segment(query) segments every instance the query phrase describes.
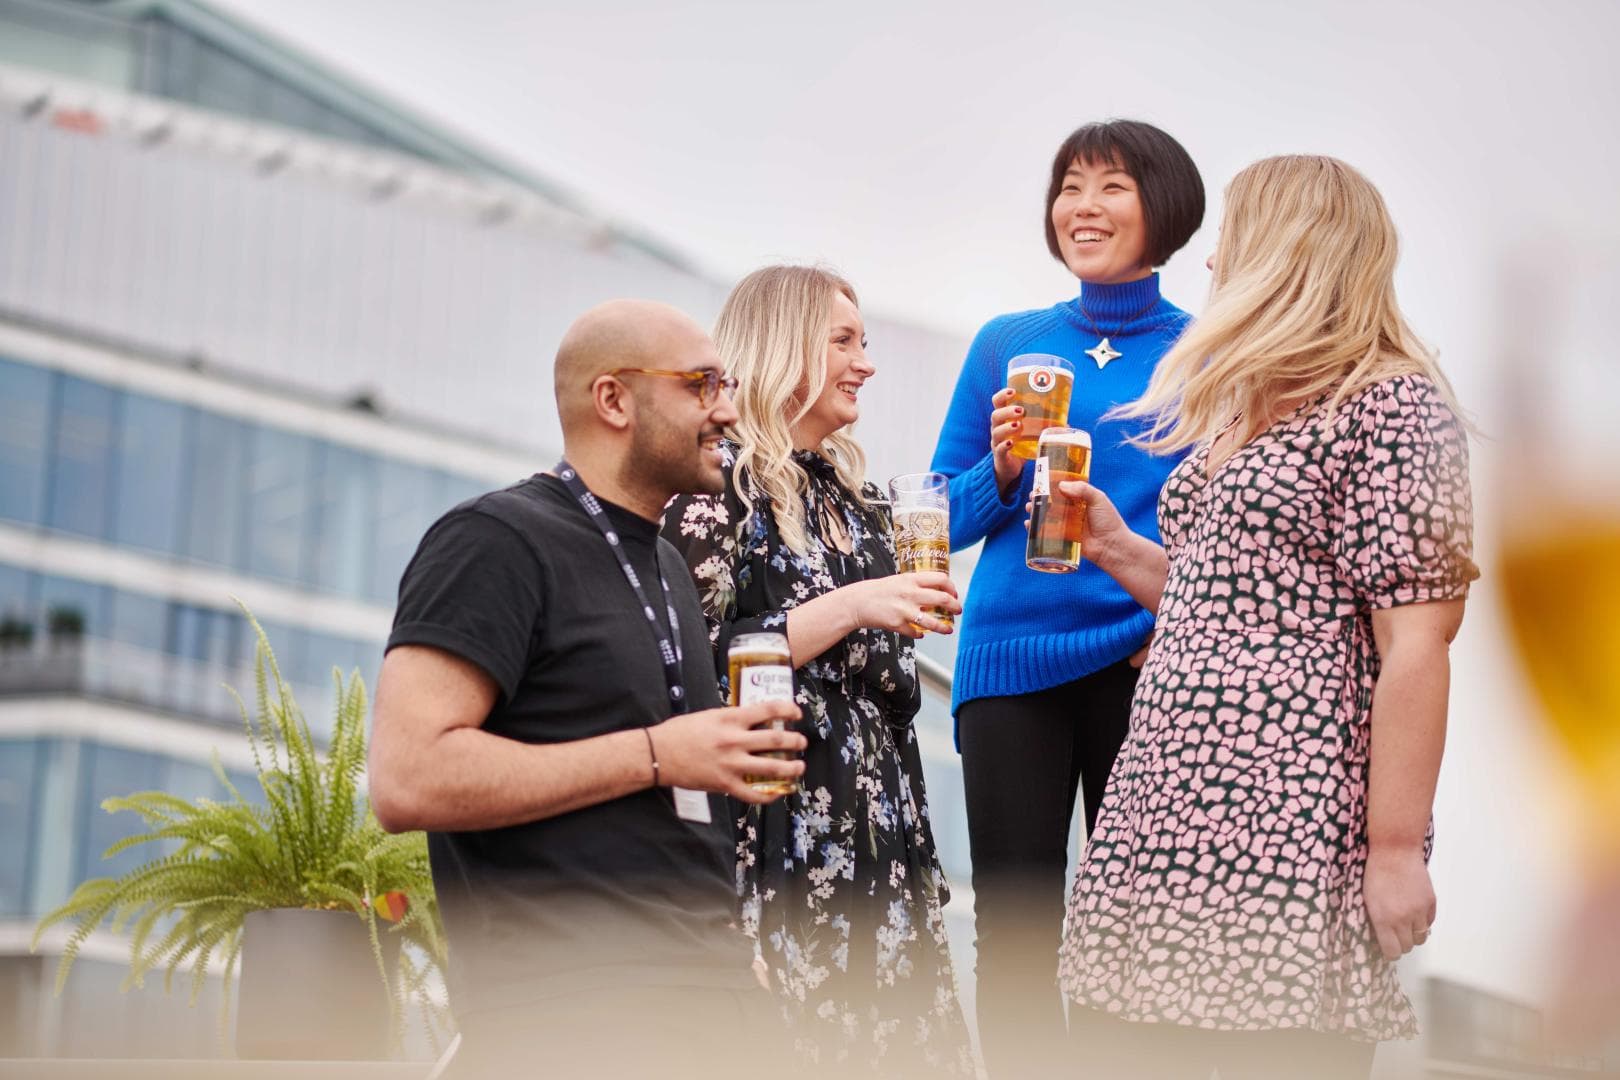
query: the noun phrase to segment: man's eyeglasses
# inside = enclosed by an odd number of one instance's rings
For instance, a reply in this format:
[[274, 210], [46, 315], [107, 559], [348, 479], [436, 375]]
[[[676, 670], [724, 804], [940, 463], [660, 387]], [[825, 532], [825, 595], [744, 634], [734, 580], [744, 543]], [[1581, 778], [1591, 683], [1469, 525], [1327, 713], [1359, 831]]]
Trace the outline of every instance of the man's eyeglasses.
[[728, 395], [736, 393], [739, 383], [737, 377], [726, 375], [714, 368], [688, 371], [631, 367], [622, 367], [604, 373], [613, 376], [632, 373], [683, 379], [692, 384], [698, 384], [697, 392], [700, 405], [707, 407], [717, 399], [719, 390], [723, 388]]

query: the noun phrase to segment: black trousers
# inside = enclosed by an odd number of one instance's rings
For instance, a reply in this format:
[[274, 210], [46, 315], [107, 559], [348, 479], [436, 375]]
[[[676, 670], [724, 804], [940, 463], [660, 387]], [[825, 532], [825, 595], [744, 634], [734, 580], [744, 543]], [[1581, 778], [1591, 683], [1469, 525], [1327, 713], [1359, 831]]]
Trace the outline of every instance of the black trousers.
[[957, 715], [975, 893], [977, 1012], [982, 1056], [993, 1080], [1062, 1075], [1073, 1068], [1066, 1046], [1062, 1003], [1055, 979], [1065, 901], [1064, 878], [1077, 785], [1083, 793], [1087, 831], [1094, 825], [1108, 777], [1126, 733], [1138, 670], [1124, 661], [1088, 676], [1050, 689], [1024, 695], [977, 699], [961, 704]]

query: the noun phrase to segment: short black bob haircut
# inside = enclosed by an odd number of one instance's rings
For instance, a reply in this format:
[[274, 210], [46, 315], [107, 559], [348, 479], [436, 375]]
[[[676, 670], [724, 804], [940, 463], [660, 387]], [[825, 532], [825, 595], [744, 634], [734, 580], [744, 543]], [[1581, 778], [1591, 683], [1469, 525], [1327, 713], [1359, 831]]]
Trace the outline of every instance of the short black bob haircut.
[[1147, 233], [1144, 264], [1149, 267], [1163, 266], [1191, 237], [1201, 225], [1205, 209], [1205, 191], [1201, 175], [1187, 151], [1172, 137], [1153, 125], [1134, 120], [1116, 119], [1086, 124], [1069, 135], [1055, 155], [1045, 205], [1044, 226], [1048, 249], [1059, 262], [1063, 261], [1052, 219], [1052, 209], [1070, 165], [1076, 160], [1093, 164], [1117, 164], [1136, 181]]

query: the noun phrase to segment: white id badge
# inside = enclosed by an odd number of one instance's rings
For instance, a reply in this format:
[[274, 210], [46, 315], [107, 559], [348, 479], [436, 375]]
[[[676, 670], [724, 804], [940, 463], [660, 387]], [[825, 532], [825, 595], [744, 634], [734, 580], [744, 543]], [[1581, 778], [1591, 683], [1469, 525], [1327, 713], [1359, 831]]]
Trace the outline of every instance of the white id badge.
[[706, 792], [678, 787], [672, 787], [676, 812], [680, 819], [696, 823], [707, 824], [712, 821], [708, 796]]

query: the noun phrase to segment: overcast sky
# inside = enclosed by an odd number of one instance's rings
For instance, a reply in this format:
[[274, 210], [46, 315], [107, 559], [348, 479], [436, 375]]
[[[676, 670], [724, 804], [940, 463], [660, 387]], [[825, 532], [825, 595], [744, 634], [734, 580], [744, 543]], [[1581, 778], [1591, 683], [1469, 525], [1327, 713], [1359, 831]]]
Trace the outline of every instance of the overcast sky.
[[[1567, 206], [1615, 220], [1612, 152], [1620, 81], [1608, 49], [1620, 36], [1620, 4], [1605, 0], [1518, 5], [1440, 0], [1351, 3], [1167, 0], [1151, 3], [951, 3], [551, 0], [219, 0], [371, 85], [578, 192], [599, 210], [661, 236], [719, 276], [739, 276], [770, 258], [825, 258], [855, 280], [871, 308], [968, 333], [994, 313], [1046, 304], [1072, 291], [1074, 281], [1046, 255], [1041, 230], [1045, 174], [1054, 148], [1077, 123], [1118, 114], [1158, 122], [1191, 149], [1213, 197], [1205, 231], [1167, 269], [1167, 292], [1190, 308], [1201, 303], [1219, 190], [1242, 164], [1273, 152], [1329, 151], [1365, 169], [1391, 200], [1414, 266], [1440, 264], [1462, 229], [1512, 230]], [[1543, 142], [1547, 125], [1604, 148]]]
[[[1212, 200], [1204, 231], [1166, 268], [1166, 293], [1189, 309], [1201, 306], [1223, 183], [1246, 162], [1276, 152], [1330, 152], [1362, 168], [1384, 192], [1403, 236], [1402, 302], [1489, 431], [1498, 415], [1495, 378], [1514, 340], [1532, 365], [1556, 360], [1557, 351], [1609, 340], [1620, 236], [1620, 67], [1611, 55], [1620, 27], [1616, 0], [1547, 0], [1534, 6], [1459, 0], [1316, 2], [1165, 0], [1149, 3], [917, 3], [615, 2], [611, 0], [214, 0], [410, 107], [577, 193], [599, 212], [649, 231], [722, 280], [779, 258], [828, 260], [855, 281], [869, 310], [967, 334], [997, 312], [1047, 305], [1074, 292], [1075, 282], [1047, 256], [1040, 228], [1046, 171], [1056, 145], [1078, 123], [1114, 115], [1151, 120], [1181, 139], [1201, 166]], [[1533, 724], [1496, 616], [1491, 531], [1481, 529], [1486, 586], [1476, 591], [1458, 654], [1450, 746], [1436, 813], [1442, 827], [1435, 870], [1442, 914], [1423, 969], [1533, 996], [1570, 849], [1568, 792]], [[1495, 511], [1494, 441], [1477, 444], [1475, 488], [1482, 521]]]

